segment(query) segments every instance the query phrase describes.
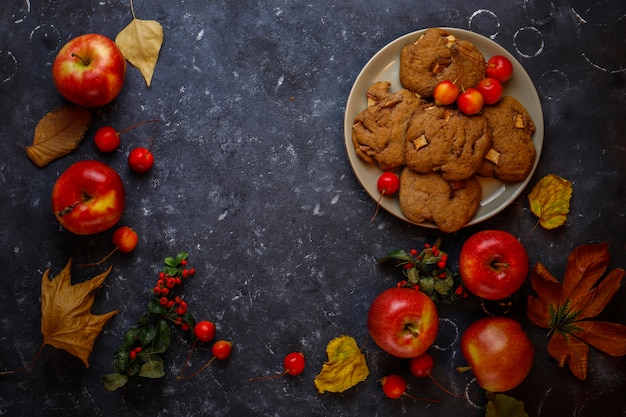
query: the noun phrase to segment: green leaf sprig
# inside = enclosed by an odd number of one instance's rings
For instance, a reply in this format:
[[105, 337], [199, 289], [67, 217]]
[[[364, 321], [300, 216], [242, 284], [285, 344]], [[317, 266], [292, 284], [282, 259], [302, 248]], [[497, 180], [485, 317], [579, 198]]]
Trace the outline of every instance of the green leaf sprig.
[[171, 339], [171, 325], [178, 327], [193, 341], [195, 337], [193, 330], [195, 323], [194, 316], [187, 311], [187, 303], [174, 291], [186, 279], [195, 275], [195, 269], [188, 266], [188, 253], [182, 252], [173, 257], [165, 257], [163, 269], [159, 274], [155, 287], [151, 291], [152, 297], [148, 303], [148, 311], [137, 320], [136, 324], [125, 332], [122, 344], [117, 348], [114, 354], [113, 365], [115, 372], [105, 375], [101, 378], [105, 388], [111, 392], [125, 386], [133, 377], [158, 378], [165, 376], [164, 364], [161, 354], [168, 349]]
[[440, 249], [441, 240], [439, 238], [434, 245], [426, 243], [420, 252], [415, 248], [408, 251], [402, 250], [395, 250], [378, 259], [379, 264], [394, 260], [397, 266], [402, 268], [403, 274], [406, 279], [399, 282], [397, 286], [409, 286], [417, 288], [428, 295], [434, 301], [440, 301], [450, 303], [460, 298], [467, 297], [467, 293], [461, 282], [460, 274], [448, 268], [448, 254]]

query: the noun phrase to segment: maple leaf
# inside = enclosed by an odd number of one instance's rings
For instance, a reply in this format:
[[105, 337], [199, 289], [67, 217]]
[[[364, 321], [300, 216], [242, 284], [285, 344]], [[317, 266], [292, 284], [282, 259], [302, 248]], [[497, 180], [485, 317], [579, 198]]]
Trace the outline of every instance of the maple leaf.
[[92, 351], [95, 340], [102, 330], [106, 322], [120, 310], [116, 310], [100, 315], [91, 315], [91, 309], [95, 300], [95, 290], [99, 288], [111, 270], [111, 268], [87, 281], [77, 284], [71, 285], [71, 259], [62, 271], [53, 279], [49, 279], [49, 268], [44, 272], [41, 285], [41, 331], [43, 335], [42, 347], [47, 344], [66, 351], [82, 360], [85, 366], [89, 367], [88, 359]]
[[548, 352], [562, 368], [566, 364], [575, 376], [583, 381], [587, 375], [589, 345], [612, 356], [626, 356], [626, 325], [603, 321], [589, 320], [599, 315], [619, 288], [625, 273], [624, 269], [618, 268], [611, 271], [599, 282], [607, 270], [610, 259], [608, 244], [604, 243], [581, 245], [572, 250], [567, 261], [563, 282], [559, 282], [540, 262], [532, 269], [530, 279], [531, 285], [537, 296], [529, 295], [527, 306], [527, 317], [538, 326], [550, 329], [551, 338], [548, 344]]
[[92, 120], [92, 115], [90, 111], [81, 107], [67, 106], [52, 111], [45, 115], [38, 123], [35, 129], [34, 135], [33, 144], [25, 147], [27, 155], [37, 166], [44, 167], [52, 161], [68, 154], [76, 149], [83, 138]]
[[123, 30], [118, 33], [115, 42], [127, 60], [140, 71], [145, 80], [148, 87], [150, 87], [152, 78], [156, 65], [164, 38], [163, 29], [160, 23], [154, 20], [142, 20], [135, 17], [132, 1], [130, 2], [133, 19]]
[[328, 361], [324, 363], [321, 371], [316, 377], [314, 381], [319, 393], [330, 392], [342, 392], [365, 380], [369, 374], [369, 370], [364, 355], [361, 351], [352, 337], [343, 335], [330, 341], [327, 346]]
[[538, 217], [540, 225], [546, 229], [553, 229], [562, 225], [565, 221], [569, 212], [572, 189], [571, 182], [553, 174], [548, 174], [538, 182], [528, 196], [531, 212]]

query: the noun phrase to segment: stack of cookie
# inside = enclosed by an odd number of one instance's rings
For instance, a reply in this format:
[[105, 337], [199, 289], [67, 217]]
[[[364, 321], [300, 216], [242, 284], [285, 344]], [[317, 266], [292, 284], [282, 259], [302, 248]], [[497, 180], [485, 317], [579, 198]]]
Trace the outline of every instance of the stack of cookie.
[[384, 171], [401, 171], [399, 197], [400, 207], [406, 218], [415, 223], [433, 222], [441, 231], [449, 233], [460, 229], [472, 219], [478, 210], [483, 195], [477, 176], [490, 176], [506, 182], [524, 181], [532, 169], [537, 154], [531, 139], [536, 127], [524, 106], [513, 97], [505, 96], [497, 104], [485, 107], [480, 115], [466, 116], [453, 106], [440, 106], [435, 104], [432, 98], [434, 88], [441, 81], [454, 80], [461, 86], [472, 86], [485, 76], [485, 60], [480, 51], [471, 43], [457, 38], [440, 28], [430, 28], [414, 43], [403, 48], [400, 55], [400, 81], [403, 88], [396, 92], [390, 92], [390, 82], [378, 81], [367, 89], [368, 107], [356, 115], [353, 125], [352, 141], [357, 155], [368, 164], [376, 164]]

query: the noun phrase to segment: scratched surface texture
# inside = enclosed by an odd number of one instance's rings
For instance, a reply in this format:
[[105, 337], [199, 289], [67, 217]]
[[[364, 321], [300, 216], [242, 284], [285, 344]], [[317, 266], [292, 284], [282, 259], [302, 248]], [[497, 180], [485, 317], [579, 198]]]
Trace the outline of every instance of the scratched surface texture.
[[[88, 237], [73, 236], [58, 225], [50, 209], [50, 191], [58, 175], [74, 161], [99, 159], [117, 169], [125, 182], [128, 200], [122, 223], [136, 228], [141, 239], [134, 253], [112, 257], [113, 271], [97, 295], [94, 313], [120, 309], [96, 341], [88, 369], [69, 353], [47, 346], [31, 370], [0, 378], [0, 416], [34, 416], [384, 416], [405, 415], [475, 417], [485, 415], [485, 398], [470, 374], [458, 374], [455, 369], [464, 362], [459, 349], [459, 336], [473, 320], [484, 316], [475, 297], [440, 309], [441, 331], [431, 351], [436, 360], [435, 378], [466, 398], [454, 398], [439, 392], [432, 382], [409, 377], [406, 362], [389, 357], [368, 340], [365, 318], [372, 299], [399, 279], [398, 272], [377, 267], [376, 258], [393, 249], [409, 249], [442, 237], [454, 268], [464, 239], [481, 229], [498, 228], [523, 237], [531, 263], [541, 262], [560, 279], [570, 249], [584, 243], [608, 241], [613, 257], [609, 268], [626, 267], [626, 87], [626, 3], [619, 0], [399, 1], [348, 0], [284, 1], [134, 1], [137, 17], [161, 22], [166, 36], [149, 90], [136, 69], [129, 66], [124, 91], [113, 103], [95, 111], [94, 123], [78, 150], [40, 170], [28, 160], [22, 146], [31, 143], [36, 123], [48, 112], [65, 104], [53, 86], [50, 69], [58, 49], [73, 36], [95, 31], [113, 38], [132, 18], [127, 2], [103, 0], [2, 0], [0, 7], [0, 249], [3, 258], [0, 285], [0, 369], [16, 369], [31, 361], [40, 346], [40, 278], [46, 268], [56, 275], [71, 256], [77, 263], [97, 260], [110, 250], [110, 232]], [[406, 33], [433, 26], [449, 26], [474, 31], [497, 42], [520, 61], [537, 87], [545, 120], [545, 140], [540, 162], [529, 186], [509, 207], [483, 223], [443, 236], [435, 230], [407, 224], [383, 211], [371, 222], [376, 203], [365, 193], [351, 169], [344, 146], [343, 117], [348, 94], [360, 70], [379, 49]], [[185, 250], [199, 273], [183, 290], [194, 316], [216, 321], [219, 337], [234, 340], [234, 353], [227, 363], [215, 363], [197, 378], [177, 382], [174, 376], [186, 359], [188, 346], [177, 333], [165, 357], [167, 377], [133, 382], [122, 392], [106, 392], [99, 377], [112, 371], [112, 356], [125, 330], [142, 314], [163, 257]], [[537, 328], [524, 317], [525, 285], [510, 315], [519, 319], [537, 348], [532, 371], [524, 382], [508, 394], [524, 401], [530, 417], [626, 417], [626, 358], [614, 358], [591, 348], [587, 381], [579, 381], [547, 355], [547, 331]], [[312, 381], [326, 359], [325, 344], [340, 334], [352, 335], [363, 345], [371, 373], [366, 381], [341, 394], [318, 394]], [[565, 226], [551, 231], [537, 229], [526, 199], [531, 186], [549, 172], [573, 181], [572, 207]], [[111, 155], [100, 154], [92, 143], [95, 130], [106, 123], [120, 129], [154, 117], [163, 120], [124, 135], [120, 149]], [[392, 371], [407, 375], [410, 394], [443, 399], [439, 404], [384, 398], [378, 380]], [[145, 175], [132, 175], [126, 165], [126, 152], [154, 137], [155, 167]], [[309, 362], [300, 377], [249, 382], [250, 377], [281, 372], [284, 354], [302, 350]], [[600, 317], [626, 325], [626, 290], [623, 285]], [[104, 267], [72, 270], [77, 283], [101, 271]], [[211, 356], [207, 348], [194, 355], [191, 366], [199, 366]]]

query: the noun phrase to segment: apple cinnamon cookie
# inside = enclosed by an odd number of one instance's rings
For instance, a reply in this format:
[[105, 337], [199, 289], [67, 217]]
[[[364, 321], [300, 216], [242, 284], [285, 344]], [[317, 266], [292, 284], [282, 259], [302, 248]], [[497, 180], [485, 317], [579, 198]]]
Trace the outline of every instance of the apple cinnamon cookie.
[[475, 45], [468, 41], [459, 39], [440, 28], [429, 28], [415, 43], [405, 46], [401, 51], [399, 69], [400, 82], [404, 88], [417, 93], [424, 98], [431, 98], [435, 87], [440, 82], [446, 80], [458, 80], [456, 85], [468, 87], [476, 85], [485, 75], [485, 64], [484, 57]]
[[389, 92], [390, 83], [381, 81], [374, 84], [367, 89], [368, 107], [357, 114], [353, 123], [352, 140], [356, 153], [361, 159], [370, 164], [376, 163], [383, 170], [392, 170], [405, 164], [405, 148], [406, 130], [410, 119], [423, 102], [420, 98], [413, 93], [405, 89], [393, 93]]
[[534, 164], [536, 156], [536, 149], [532, 142], [532, 135], [535, 130], [534, 122], [524, 106], [516, 98], [509, 96], [505, 96], [495, 105], [483, 108], [483, 115], [487, 120], [492, 132], [492, 147], [486, 155], [477, 174], [483, 176], [492, 176], [505, 182], [516, 182], [524, 180], [529, 174]]
[[481, 166], [484, 157], [492, 146], [491, 131], [485, 118], [481, 115], [471, 116], [464, 115], [456, 109], [449, 107], [428, 104], [422, 106], [422, 111], [416, 112], [410, 121], [407, 130], [406, 138], [405, 161], [407, 166], [416, 172], [424, 174], [432, 172], [439, 172], [445, 180], [452, 181], [465, 179], [474, 175]]
[[482, 191], [480, 183], [474, 176], [458, 181], [446, 181], [439, 173], [421, 174], [415, 172], [406, 166], [401, 173], [399, 193], [399, 201], [402, 212], [410, 221], [417, 223], [432, 221], [442, 232], [449, 233], [457, 231], [468, 223], [473, 217], [477, 211], [482, 197]]

